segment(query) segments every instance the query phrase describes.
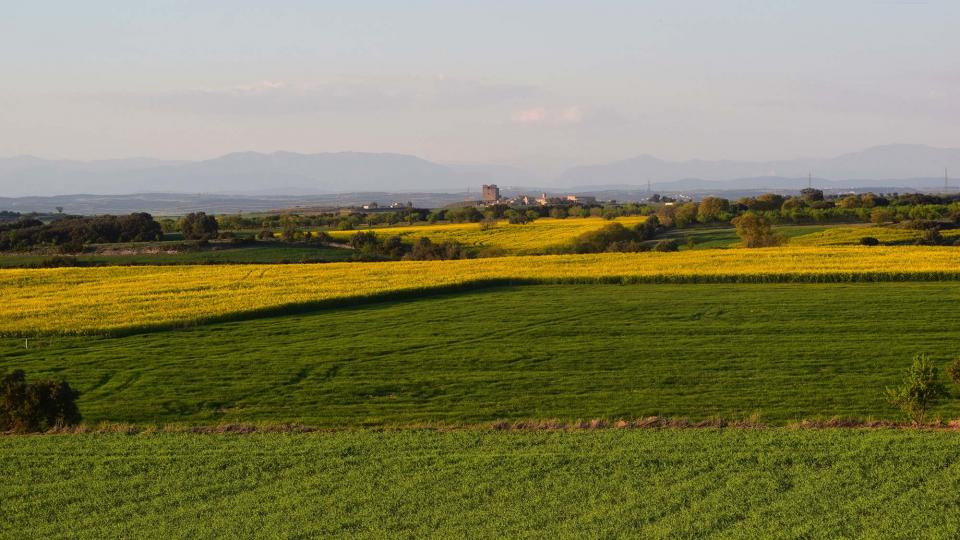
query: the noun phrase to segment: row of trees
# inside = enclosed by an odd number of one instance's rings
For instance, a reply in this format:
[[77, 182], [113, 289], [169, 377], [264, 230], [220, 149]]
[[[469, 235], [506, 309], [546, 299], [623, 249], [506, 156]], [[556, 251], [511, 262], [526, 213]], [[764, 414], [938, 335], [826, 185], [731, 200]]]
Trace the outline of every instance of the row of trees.
[[721, 197], [707, 197], [700, 201], [676, 205], [665, 204], [655, 211], [663, 224], [684, 228], [699, 223], [704, 224], [728, 222], [743, 213], [750, 212], [760, 215], [774, 223], [872, 222], [877, 224], [918, 220], [947, 220], [960, 223], [960, 201], [950, 197], [916, 194], [881, 196], [871, 193], [852, 195], [834, 199], [825, 199], [821, 190], [807, 189], [802, 191], [800, 196], [786, 197], [776, 194], [766, 194], [755, 197], [746, 197], [733, 202]]
[[661, 229], [657, 216], [651, 216], [646, 221], [631, 228], [626, 227], [620, 223], [610, 223], [599, 229], [581, 234], [572, 241], [569, 250], [575, 253], [625, 252], [644, 251], [648, 249], [643, 242], [653, 239]]
[[436, 243], [426, 237], [421, 237], [412, 244], [405, 244], [399, 236], [382, 237], [371, 231], [361, 231], [352, 235], [349, 244], [354, 250], [354, 259], [364, 261], [391, 260], [442, 260], [470, 258], [476, 255], [457, 241], [447, 241]]
[[35, 246], [46, 245], [56, 246], [65, 252], [76, 252], [82, 250], [84, 244], [93, 243], [105, 243], [155, 241], [163, 239], [163, 232], [160, 225], [148, 213], [136, 213], [125, 216], [115, 216], [109, 215], [90, 217], [68, 216], [46, 223], [36, 219], [28, 218], [10, 223], [0, 224], [0, 251], [29, 250]]

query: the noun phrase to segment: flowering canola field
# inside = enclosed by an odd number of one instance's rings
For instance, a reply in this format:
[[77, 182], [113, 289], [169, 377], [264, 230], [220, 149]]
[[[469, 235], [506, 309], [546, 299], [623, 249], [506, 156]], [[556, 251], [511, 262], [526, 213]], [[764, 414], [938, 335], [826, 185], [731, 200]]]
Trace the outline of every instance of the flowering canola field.
[[[599, 229], [610, 223], [609, 219], [595, 218], [568, 218], [564, 219], [542, 218], [527, 224], [522, 225], [499, 221], [490, 228], [482, 229], [479, 223], [446, 224], [436, 225], [378, 228], [370, 229], [379, 235], [388, 236], [399, 236], [409, 243], [421, 237], [429, 237], [433, 242], [456, 241], [469, 247], [499, 249], [508, 254], [517, 255], [541, 253], [550, 248], [567, 244], [576, 237], [586, 232]], [[627, 216], [613, 220], [629, 228], [646, 220], [646, 216]], [[329, 231], [332, 237], [343, 240], [348, 239], [358, 231]]]
[[384, 294], [416, 294], [446, 287], [471, 287], [487, 283], [562, 282], [729, 282], [960, 279], [960, 249], [948, 247], [900, 246], [896, 247], [796, 247], [753, 249], [514, 257], [441, 261], [267, 265], [228, 265], [109, 267], [0, 270], [0, 335], [77, 334], [121, 332], [192, 325], [206, 321], [230, 319], [336, 303], [345, 304]]
[[[821, 246], [854, 245], [859, 244], [861, 238], [868, 237], [874, 237], [882, 243], [911, 243], [921, 239], [923, 231], [918, 230], [871, 226], [855, 226], [851, 227], [832, 227], [820, 232], [795, 237], [790, 240], [790, 245]], [[960, 237], [960, 228], [941, 231], [943, 237], [952, 239]]]

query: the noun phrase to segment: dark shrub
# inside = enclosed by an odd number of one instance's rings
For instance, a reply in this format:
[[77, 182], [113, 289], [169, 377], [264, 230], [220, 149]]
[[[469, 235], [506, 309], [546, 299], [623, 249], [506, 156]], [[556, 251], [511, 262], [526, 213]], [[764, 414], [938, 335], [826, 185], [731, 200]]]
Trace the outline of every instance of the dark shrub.
[[880, 244], [880, 242], [877, 238], [873, 237], [862, 237], [859, 241], [861, 245], [866, 246], [876, 246]]
[[468, 258], [470, 254], [463, 247], [459, 242], [453, 241], [446, 241], [439, 243], [433, 243], [428, 237], [421, 237], [413, 246], [411, 251], [404, 257], [408, 260], [446, 260]]
[[679, 250], [679, 245], [676, 240], [668, 239], [659, 241], [654, 247], [653, 250], [657, 252], [674, 252]]
[[952, 381], [957, 384], [960, 384], [960, 356], [951, 362], [946, 368], [946, 372]]
[[82, 419], [75, 402], [80, 393], [69, 386], [68, 382], [48, 380], [27, 383], [23, 370], [16, 370], [0, 378], [0, 430], [22, 433], [43, 431], [52, 428], [77, 424]]
[[189, 213], [181, 219], [180, 228], [184, 238], [194, 240], [206, 240], [217, 237], [219, 226], [217, 221], [213, 216], [209, 216], [204, 212]]
[[933, 227], [935, 228], [928, 228], [923, 230], [919, 243], [926, 245], [938, 245], [944, 243], [944, 239], [940, 232], [939, 228]]
[[81, 253], [84, 249], [84, 244], [82, 240], [78, 238], [73, 238], [62, 244], [58, 247], [58, 251], [63, 254], [70, 254]]
[[37, 263], [36, 266], [42, 268], [74, 267], [81, 266], [81, 264], [76, 257], [68, 256], [53, 256], [44, 259]]

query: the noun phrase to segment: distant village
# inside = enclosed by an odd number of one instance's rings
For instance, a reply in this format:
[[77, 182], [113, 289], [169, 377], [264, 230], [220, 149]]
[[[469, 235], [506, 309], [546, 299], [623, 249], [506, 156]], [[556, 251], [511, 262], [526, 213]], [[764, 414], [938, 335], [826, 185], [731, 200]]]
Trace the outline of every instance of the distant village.
[[596, 197], [571, 194], [563, 196], [549, 196], [545, 193], [541, 193], [539, 197], [534, 198], [533, 196], [523, 194], [510, 198], [502, 197], [499, 187], [495, 184], [486, 184], [482, 186], [482, 198], [475, 204], [487, 206], [493, 205], [528, 206], [541, 205], [539, 206], [569, 204], [595, 204], [597, 201]]
[[[481, 188], [481, 199], [468, 199], [450, 206], [474, 206], [479, 207], [499, 205], [512, 206], [536, 206], [595, 205], [601, 202], [594, 196], [571, 194], [548, 194], [544, 191], [538, 196], [520, 194], [510, 197], [503, 196], [497, 184], [484, 184]], [[400, 209], [410, 207], [410, 203], [397, 202], [395, 201], [388, 204], [382, 205], [377, 202], [371, 202], [362, 205], [362, 209], [373, 212]]]

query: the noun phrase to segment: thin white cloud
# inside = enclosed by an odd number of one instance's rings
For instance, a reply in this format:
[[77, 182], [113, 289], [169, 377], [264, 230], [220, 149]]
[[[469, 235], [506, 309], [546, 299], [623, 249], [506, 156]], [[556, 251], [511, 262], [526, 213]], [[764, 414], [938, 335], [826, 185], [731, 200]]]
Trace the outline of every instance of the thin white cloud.
[[513, 113], [511, 117], [511, 121], [516, 124], [525, 125], [534, 125], [557, 126], [580, 124], [584, 119], [584, 115], [580, 106], [570, 106], [558, 108], [550, 108], [539, 106], [519, 110]]
[[197, 114], [204, 113], [242, 115], [308, 114], [314, 112], [335, 110], [361, 113], [386, 110], [447, 109], [477, 110], [484, 109], [508, 109], [520, 102], [539, 97], [543, 94], [537, 87], [480, 80], [459, 79], [439, 76], [434, 78], [415, 78], [400, 80], [358, 79], [335, 80], [316, 82], [295, 82], [276, 80], [266, 80], [224, 87], [187, 89], [165, 92], [86, 95], [84, 99], [113, 104], [127, 103], [135, 106]]

